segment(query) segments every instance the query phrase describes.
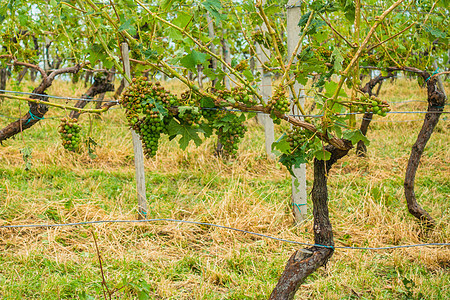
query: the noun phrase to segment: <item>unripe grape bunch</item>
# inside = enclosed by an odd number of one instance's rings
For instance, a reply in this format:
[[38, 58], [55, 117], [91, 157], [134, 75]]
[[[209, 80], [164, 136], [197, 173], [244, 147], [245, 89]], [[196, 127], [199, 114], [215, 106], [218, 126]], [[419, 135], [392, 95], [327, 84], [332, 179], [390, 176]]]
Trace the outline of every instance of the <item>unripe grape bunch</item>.
[[[276, 87], [272, 97], [268, 102], [267, 105], [271, 110], [275, 110], [283, 114], [289, 113], [290, 109], [290, 102], [287, 96], [287, 92], [283, 86], [279, 86], [277, 87]], [[273, 120], [275, 124], [280, 124], [280, 119], [277, 117], [272, 113], [270, 115]]]
[[233, 120], [235, 121], [230, 122], [228, 127], [226, 131], [222, 129], [219, 130], [219, 141], [223, 146], [225, 153], [232, 156], [236, 155], [238, 149], [239, 143], [244, 136], [247, 129], [245, 125], [238, 121], [238, 119]]
[[120, 104], [126, 109], [126, 115], [129, 126], [139, 134], [144, 146], [144, 152], [147, 157], [153, 157], [156, 153], [158, 146], [161, 133], [165, 130], [164, 115], [161, 113], [171, 106], [177, 105], [179, 102], [176, 97], [164, 89], [159, 82], [149, 82], [146, 77], [140, 77], [138, 78], [133, 78], [132, 83], [123, 94], [120, 100]]
[[289, 144], [292, 152], [299, 151], [304, 151], [305, 145], [306, 147], [308, 143], [312, 143], [314, 138], [314, 134], [311, 132], [307, 130], [305, 130], [301, 128], [292, 128], [287, 132], [287, 136], [286, 140]]
[[178, 103], [179, 112], [177, 116], [176, 116], [179, 121], [183, 124], [194, 127], [194, 128], [198, 128], [201, 120], [202, 113], [199, 107], [199, 100], [197, 95], [188, 90], [188, 91], [181, 93], [181, 102]]
[[370, 96], [368, 93], [364, 93], [361, 97], [360, 95], [358, 102], [353, 104], [357, 106], [357, 110], [361, 113], [370, 112], [374, 114], [376, 114], [385, 117], [390, 110], [389, 104], [385, 100], [381, 100], [381, 99], [373, 95]]
[[288, 113], [290, 110], [290, 102], [287, 96], [287, 92], [283, 86], [279, 86], [277, 87], [276, 87], [273, 95], [269, 103], [268, 104], [274, 109], [284, 114]]
[[62, 118], [59, 126], [59, 130], [64, 148], [70, 151], [76, 152], [79, 149], [81, 137], [80, 136], [81, 127], [78, 123], [78, 119], [66, 118]]
[[256, 99], [250, 94], [249, 94], [245, 88], [239, 87], [233, 87], [231, 91], [231, 96], [234, 100], [236, 102], [242, 103], [249, 107], [256, 105], [258, 103]]

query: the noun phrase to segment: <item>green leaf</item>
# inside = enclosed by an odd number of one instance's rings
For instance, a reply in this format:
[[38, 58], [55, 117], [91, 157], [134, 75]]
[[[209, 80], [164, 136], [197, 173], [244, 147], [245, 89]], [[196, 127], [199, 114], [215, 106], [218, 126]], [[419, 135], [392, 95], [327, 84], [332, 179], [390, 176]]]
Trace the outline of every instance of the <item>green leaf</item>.
[[433, 37], [438, 38], [446, 38], [446, 33], [436, 28], [434, 28], [430, 25], [426, 24], [428, 25], [423, 26], [424, 31], [432, 35]]
[[340, 5], [344, 11], [344, 14], [348, 21], [352, 23], [354, 22], [355, 18], [355, 5], [353, 0], [340, 0]]
[[177, 18], [171, 22], [175, 25], [176, 25], [181, 28], [185, 28], [190, 22], [193, 17], [193, 15], [180, 11], [177, 12]]
[[288, 143], [286, 137], [288, 136], [284, 133], [278, 140], [272, 143], [271, 147], [272, 149], [272, 153], [273, 153], [278, 156], [278, 155], [285, 154], [290, 154], [291, 150], [291, 148], [289, 142]]
[[242, 74], [244, 75], [249, 82], [252, 82], [254, 79], [252, 72], [248, 69], [247, 69], [245, 70], [244, 70]]
[[357, 130], [351, 131], [345, 131], [342, 138], [348, 140], [349, 140], [354, 144], [358, 143], [359, 141], [363, 141], [367, 146], [368, 144], [369, 146], [370, 142], [362, 133], [358, 128]]
[[215, 105], [214, 100], [208, 97], [204, 97], [200, 99], [200, 104], [202, 108], [211, 108], [215, 107]]
[[173, 119], [172, 119], [167, 127], [168, 134], [173, 138], [174, 137], [178, 135], [182, 135], [179, 141], [179, 145], [182, 150], [185, 150], [189, 144], [190, 141], [193, 140], [196, 146], [199, 146], [202, 142], [201, 138], [199, 137], [198, 133], [204, 133], [204, 131], [200, 128], [193, 128], [190, 126], [180, 124]]
[[161, 8], [164, 10], [166, 10], [170, 8], [175, 2], [178, 2], [178, 0], [163, 0], [161, 4]]
[[191, 53], [183, 57], [180, 61], [181, 64], [185, 67], [189, 69], [194, 72], [196, 71], [196, 66], [205, 62], [207, 61], [208, 55], [194, 50]]
[[331, 154], [330, 152], [323, 149], [319, 149], [321, 150], [316, 150], [314, 153], [314, 157], [318, 159], [319, 160], [324, 160], [326, 161], [330, 159], [331, 158]]
[[155, 107], [151, 110], [158, 113], [161, 120], [165, 117], [169, 116], [168, 115], [168, 110], [164, 107], [162, 103], [158, 101], [155, 101], [155, 99], [149, 97], [141, 104], [145, 105], [149, 105], [150, 104], [154, 106]]
[[221, 21], [225, 21], [226, 19], [226, 15], [223, 15], [219, 12], [222, 10], [222, 6], [220, 0], [206, 0], [206, 1], [202, 3], [202, 4], [205, 8], [211, 15], [215, 20], [216, 22], [217, 23]]
[[139, 291], [138, 295], [138, 299], [141, 300], [146, 300], [150, 299], [147, 292], [142, 290], [143, 291]]
[[136, 29], [133, 25], [134, 23], [132, 18], [129, 18], [129, 19], [117, 29], [120, 31], [126, 31], [131, 35], [136, 35]]
[[343, 56], [342, 55], [337, 47], [336, 47], [333, 49], [332, 56], [334, 63], [333, 68], [335, 72], [339, 72], [342, 68], [342, 63], [344, 60]]
[[206, 123], [202, 123], [200, 124], [200, 128], [203, 132], [205, 137], [206, 138], [210, 137], [213, 133], [213, 128], [207, 124]]

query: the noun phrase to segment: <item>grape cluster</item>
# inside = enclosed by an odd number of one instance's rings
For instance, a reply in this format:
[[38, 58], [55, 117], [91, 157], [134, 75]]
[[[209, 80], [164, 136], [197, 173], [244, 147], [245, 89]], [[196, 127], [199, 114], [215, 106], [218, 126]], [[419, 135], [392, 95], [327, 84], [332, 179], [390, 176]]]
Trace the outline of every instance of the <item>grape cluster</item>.
[[238, 148], [239, 142], [244, 136], [247, 129], [245, 125], [240, 122], [238, 118], [233, 119], [235, 120], [229, 122], [226, 131], [223, 126], [219, 130], [219, 142], [223, 145], [223, 149], [226, 154], [232, 156], [236, 155]]
[[269, 106], [278, 111], [284, 114], [289, 112], [290, 110], [290, 102], [288, 98], [287, 99], [286, 91], [283, 86], [278, 86], [275, 90], [273, 95], [271, 99], [268, 104]]
[[[252, 33], [252, 40], [257, 43], [269, 49], [274, 47], [275, 46], [273, 42], [272, 38], [268, 33], [264, 34], [261, 30], [257, 30]], [[285, 53], [286, 49], [279, 35], [276, 35], [276, 42], [279, 50], [281, 54]]]
[[177, 116], [177, 118], [181, 123], [185, 124], [194, 128], [198, 128], [200, 123], [202, 114], [199, 108], [200, 107], [192, 106], [182, 106], [178, 108], [179, 112]]
[[177, 119], [182, 123], [195, 128], [198, 128], [200, 123], [202, 114], [199, 108], [199, 99], [197, 95], [188, 90], [181, 94], [181, 100], [177, 104], [178, 108], [178, 112]]
[[162, 132], [165, 127], [164, 122], [160, 117], [158, 113], [154, 112], [146, 115], [143, 119], [138, 121], [137, 131], [140, 135], [142, 141], [145, 146], [144, 152], [146, 156], [151, 157], [155, 156], [158, 148], [159, 142], [160, 137]]
[[80, 145], [80, 139], [81, 141], [80, 135], [81, 127], [78, 123], [78, 119], [66, 118], [62, 118], [59, 126], [59, 130], [64, 148], [70, 151], [74, 152], [78, 150]]
[[218, 98], [232, 105], [232, 106], [236, 106], [240, 103], [245, 105], [248, 107], [250, 107], [258, 104], [258, 102], [245, 88], [239, 87], [233, 87], [231, 91], [227, 90], [220, 90], [216, 91]]
[[384, 100], [382, 100], [373, 95], [371, 96], [367, 93], [366, 93], [360, 97], [359, 102], [355, 105], [357, 105], [357, 111], [361, 113], [368, 112], [369, 112], [385, 117], [390, 110], [389, 104]]
[[321, 58], [327, 60], [331, 57], [332, 53], [333, 52], [329, 49], [324, 48], [323, 46], [320, 46], [316, 48], [316, 54]]
[[231, 91], [231, 95], [233, 98], [235, 102], [243, 103], [244, 104], [248, 107], [249, 107], [253, 106], [257, 104], [257, 100], [249, 94], [245, 88], [238, 87], [234, 87]]
[[252, 40], [257, 43], [261, 45], [265, 45], [265, 41], [266, 42], [263, 34], [261, 30], [257, 30], [252, 33]]
[[313, 134], [313, 133], [307, 130], [304, 130], [300, 128], [291, 128], [287, 133], [287, 137], [286, 141], [289, 143], [292, 150], [292, 152], [299, 151], [304, 151], [300, 148], [304, 145], [312, 142]]
[[248, 60], [243, 60], [241, 61], [234, 67], [236, 71], [241, 72], [249, 68]]
[[173, 105], [177, 105], [179, 101], [176, 97], [164, 89], [159, 82], [149, 82], [146, 77], [140, 77], [138, 78], [133, 78], [132, 83], [127, 89], [120, 100], [121, 105], [126, 109], [126, 116], [130, 127], [136, 131], [140, 136], [143, 143], [145, 154], [149, 157], [153, 157], [156, 153], [160, 136], [163, 132], [165, 128], [164, 116], [162, 111]]
[[272, 111], [270, 115], [270, 116], [275, 124], [280, 124], [281, 120], [275, 115], [274, 111], [281, 112], [279, 113], [285, 114], [289, 112], [290, 110], [290, 102], [288, 98], [287, 99], [286, 91], [283, 86], [278, 86], [275, 90], [272, 97], [267, 104], [267, 105], [271, 110]]

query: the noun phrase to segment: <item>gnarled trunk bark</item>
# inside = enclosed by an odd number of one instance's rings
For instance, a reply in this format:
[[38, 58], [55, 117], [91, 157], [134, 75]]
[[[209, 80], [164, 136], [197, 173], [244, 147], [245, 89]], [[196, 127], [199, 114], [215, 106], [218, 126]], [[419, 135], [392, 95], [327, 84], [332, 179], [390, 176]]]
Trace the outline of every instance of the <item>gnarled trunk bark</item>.
[[[78, 108], [84, 108], [89, 102], [89, 100], [93, 99], [97, 95], [110, 91], [114, 91], [114, 86], [111, 82], [111, 75], [106, 76], [99, 76], [95, 77], [94, 82], [91, 86], [86, 93], [83, 94], [82, 98], [87, 100], [79, 100], [74, 106]], [[71, 111], [70, 118], [74, 118], [78, 119], [82, 112], [76, 111]]]
[[[46, 105], [29, 102], [29, 111], [22, 117], [20, 119], [9, 124], [4, 128], [0, 130], [0, 143], [24, 130], [29, 128], [44, 118], [44, 116], [48, 110], [48, 108]], [[41, 72], [44, 78], [42, 80], [39, 86], [33, 90], [33, 93], [36, 94], [44, 95], [45, 90], [50, 87], [55, 77], [60, 74], [67, 73], [77, 73], [80, 69], [82, 65], [77, 65], [77, 66], [59, 69], [52, 72], [48, 76], [43, 72]], [[32, 99], [38, 99], [44, 101], [48, 101], [48, 99], [44, 96], [33, 95], [29, 97]], [[35, 66], [35, 68], [39, 68]]]
[[434, 227], [436, 223], [434, 219], [418, 204], [415, 194], [414, 189], [415, 176], [419, 165], [420, 160], [426, 145], [432, 134], [434, 129], [438, 122], [444, 108], [446, 98], [444, 93], [439, 91], [436, 86], [437, 78], [430, 78], [430, 75], [426, 72], [419, 73], [426, 81], [427, 86], [428, 106], [427, 113], [425, 116], [424, 122], [416, 141], [412, 148], [406, 171], [404, 185], [405, 196], [407, 203], [408, 211], [414, 216], [426, 225], [430, 227]]
[[329, 161], [314, 160], [314, 179], [313, 188], [311, 194], [313, 205], [314, 227], [314, 241], [316, 245], [322, 245], [296, 251], [290, 258], [278, 282], [269, 299], [274, 300], [289, 300], [294, 299], [295, 294], [300, 286], [308, 276], [320, 267], [325, 265], [334, 252], [334, 243], [333, 239], [332, 226], [329, 219], [327, 182], [328, 172], [336, 161], [345, 156], [352, 147], [350, 142], [346, 141], [347, 150], [340, 150], [330, 145], [324, 148], [332, 154]]

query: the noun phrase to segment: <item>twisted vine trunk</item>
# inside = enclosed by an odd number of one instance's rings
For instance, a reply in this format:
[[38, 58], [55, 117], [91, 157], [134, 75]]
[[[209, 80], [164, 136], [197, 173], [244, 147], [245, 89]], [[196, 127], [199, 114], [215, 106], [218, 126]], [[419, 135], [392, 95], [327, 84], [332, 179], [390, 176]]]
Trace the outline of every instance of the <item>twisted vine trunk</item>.
[[[48, 109], [47, 105], [29, 102], [29, 111], [23, 116], [17, 120], [9, 124], [4, 128], [0, 130], [0, 143], [9, 138], [14, 136], [19, 133], [31, 127], [44, 118], [44, 115], [47, 113]], [[43, 78], [39, 86], [33, 90], [33, 93], [43, 95], [45, 95], [45, 90], [50, 87], [55, 77], [60, 74], [67, 73], [77, 73], [80, 69], [82, 65], [76, 65], [76, 66], [65, 68], [59, 69], [52, 72], [48, 75], [42, 72]], [[45, 101], [49, 100], [44, 96], [33, 95], [29, 98]]]
[[[99, 76], [94, 78], [94, 82], [91, 86], [87, 91], [87, 92], [82, 95], [82, 98], [87, 100], [79, 100], [74, 106], [78, 108], [84, 108], [89, 102], [92, 99], [97, 95], [105, 93], [109, 91], [114, 91], [114, 85], [111, 83], [112, 77], [111, 73], [106, 76]], [[74, 118], [78, 119], [82, 112], [76, 111], [71, 111], [70, 118], [74, 119]]]
[[269, 300], [289, 300], [294, 299], [295, 294], [300, 286], [306, 278], [320, 267], [325, 265], [334, 252], [334, 245], [332, 227], [329, 217], [328, 204], [328, 194], [327, 183], [328, 173], [334, 163], [339, 159], [345, 156], [351, 148], [351, 143], [346, 142], [347, 150], [340, 150], [330, 145], [324, 148], [332, 154], [330, 160], [326, 161], [314, 159], [314, 179], [313, 188], [311, 193], [313, 205], [314, 227], [314, 241], [316, 245], [321, 245], [325, 247], [314, 246], [310, 248], [298, 250], [290, 257], [277, 285], [270, 296]]
[[411, 154], [408, 163], [405, 176], [404, 187], [405, 196], [407, 203], [408, 211], [415, 217], [429, 227], [434, 227], [436, 223], [434, 219], [421, 207], [417, 201], [414, 190], [415, 177], [419, 164], [420, 160], [426, 145], [432, 134], [434, 129], [437, 124], [444, 109], [445, 101], [446, 98], [444, 93], [438, 90], [436, 84], [437, 78], [430, 78], [430, 75], [426, 72], [421, 72], [420, 75], [426, 80], [427, 88], [428, 107], [423, 124], [416, 141], [412, 148]]

